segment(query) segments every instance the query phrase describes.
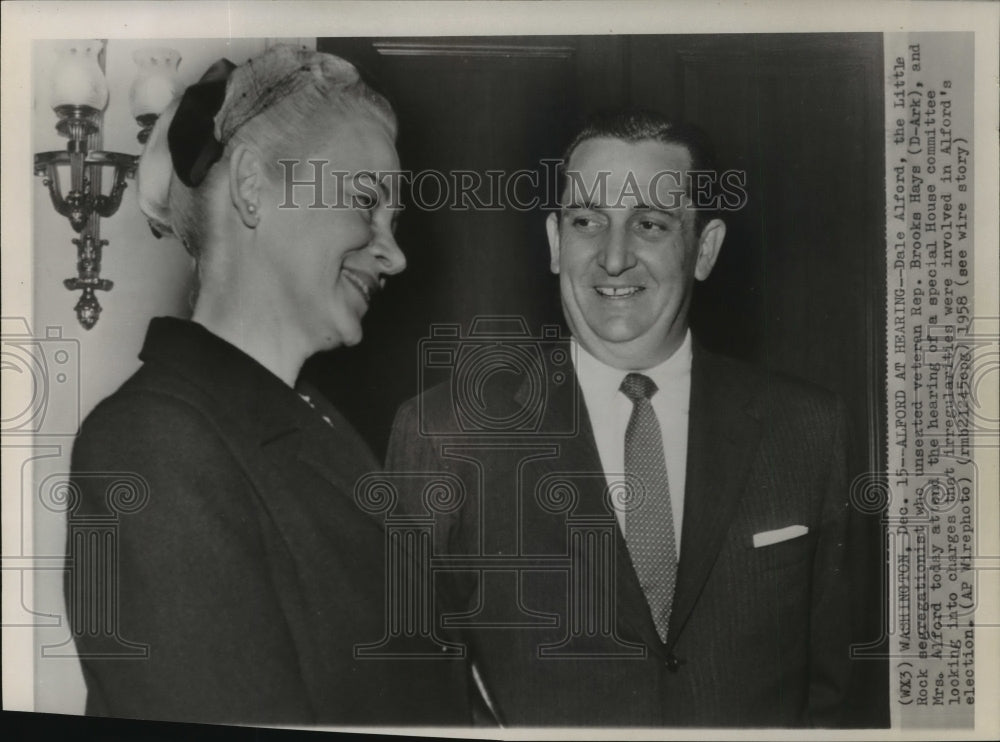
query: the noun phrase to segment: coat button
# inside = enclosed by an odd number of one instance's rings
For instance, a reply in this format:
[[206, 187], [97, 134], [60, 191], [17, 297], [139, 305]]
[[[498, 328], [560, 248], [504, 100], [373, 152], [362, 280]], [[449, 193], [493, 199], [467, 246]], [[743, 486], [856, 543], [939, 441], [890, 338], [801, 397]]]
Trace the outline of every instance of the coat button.
[[677, 657], [672, 653], [665, 658], [665, 665], [670, 672], [677, 672], [679, 669], [685, 662], [684, 660]]

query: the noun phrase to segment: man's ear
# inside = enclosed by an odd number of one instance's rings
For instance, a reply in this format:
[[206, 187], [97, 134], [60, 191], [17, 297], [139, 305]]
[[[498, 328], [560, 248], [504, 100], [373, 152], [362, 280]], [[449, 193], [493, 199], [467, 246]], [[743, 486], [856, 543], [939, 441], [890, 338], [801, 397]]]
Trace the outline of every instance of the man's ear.
[[553, 274], [559, 274], [560, 270], [560, 245], [559, 222], [559, 215], [555, 212], [549, 214], [546, 220], [546, 228], [550, 249], [550, 269]]
[[235, 147], [230, 158], [229, 179], [231, 200], [244, 224], [251, 229], [256, 228], [260, 218], [260, 198], [264, 176], [262, 164], [259, 155], [243, 143]]
[[699, 249], [695, 272], [696, 280], [703, 281], [709, 276], [719, 255], [726, 232], [725, 223], [719, 219], [713, 219], [703, 228], [699, 241]]

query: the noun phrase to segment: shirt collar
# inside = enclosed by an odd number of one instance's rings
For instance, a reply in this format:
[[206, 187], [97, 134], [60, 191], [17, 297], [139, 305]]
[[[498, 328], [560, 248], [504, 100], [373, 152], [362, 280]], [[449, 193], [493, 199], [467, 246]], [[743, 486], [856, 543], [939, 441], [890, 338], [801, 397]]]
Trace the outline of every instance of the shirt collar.
[[[572, 340], [573, 350], [571, 354], [581, 388], [588, 399], [594, 394], [612, 398], [617, 392], [624, 378], [629, 372], [609, 366], [588, 352], [574, 337]], [[691, 331], [687, 330], [681, 345], [672, 355], [656, 366], [640, 372], [653, 380], [661, 394], [667, 395], [674, 391], [683, 392], [688, 388], [684, 382], [690, 378], [693, 352]]]

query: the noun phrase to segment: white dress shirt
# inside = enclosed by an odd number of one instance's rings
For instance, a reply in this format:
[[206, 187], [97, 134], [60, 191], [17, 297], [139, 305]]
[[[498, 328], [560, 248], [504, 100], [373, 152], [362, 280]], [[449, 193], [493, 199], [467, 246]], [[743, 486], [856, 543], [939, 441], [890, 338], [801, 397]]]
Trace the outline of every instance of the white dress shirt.
[[[657, 366], [640, 372], [654, 380], [658, 390], [650, 400], [660, 425], [667, 471], [678, 556], [680, 552], [686, 470], [692, 351], [691, 335], [689, 330], [681, 345], [673, 355]], [[613, 485], [624, 479], [624, 444], [626, 430], [634, 405], [619, 388], [628, 372], [608, 366], [589, 353], [573, 339], [573, 358], [576, 372], [591, 423], [598, 451], [609, 488], [614, 491]], [[616, 506], [615, 513], [620, 528], [625, 534], [625, 513]]]

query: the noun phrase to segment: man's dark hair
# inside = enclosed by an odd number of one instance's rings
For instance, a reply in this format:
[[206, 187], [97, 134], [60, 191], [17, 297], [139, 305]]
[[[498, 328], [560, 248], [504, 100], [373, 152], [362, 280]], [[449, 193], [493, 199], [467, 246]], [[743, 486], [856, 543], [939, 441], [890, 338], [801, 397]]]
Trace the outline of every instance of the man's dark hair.
[[[673, 121], [655, 110], [626, 108], [602, 110], [589, 117], [566, 149], [562, 161], [563, 174], [575, 149], [584, 141], [596, 138], [611, 138], [633, 143], [648, 140], [682, 146], [688, 151], [691, 159], [690, 171], [705, 172], [712, 176], [705, 181], [712, 183], [707, 204], [696, 205], [695, 218], [695, 232], [699, 235], [704, 227], [717, 213], [715, 206], [715, 195], [718, 188], [718, 172], [714, 146], [707, 132], [696, 125], [681, 121]], [[688, 177], [686, 185], [688, 197], [692, 196], [691, 181]], [[562, 178], [559, 187], [562, 194], [566, 181]]]

